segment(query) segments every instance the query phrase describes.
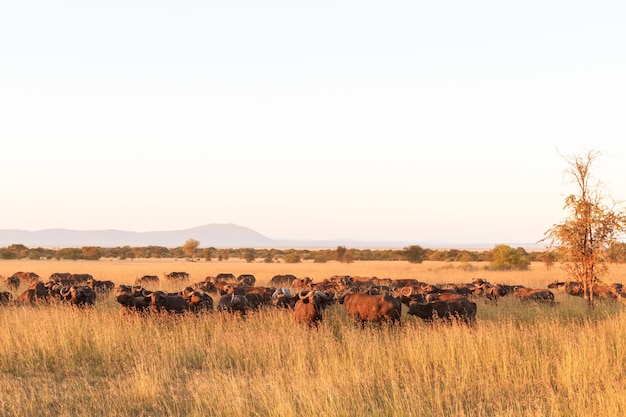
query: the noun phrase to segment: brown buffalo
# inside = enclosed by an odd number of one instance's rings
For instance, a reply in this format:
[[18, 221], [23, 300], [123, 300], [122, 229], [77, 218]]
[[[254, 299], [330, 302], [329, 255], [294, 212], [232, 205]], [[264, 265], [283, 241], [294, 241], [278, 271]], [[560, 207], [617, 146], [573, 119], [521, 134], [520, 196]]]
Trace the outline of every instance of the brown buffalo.
[[520, 301], [527, 302], [531, 301], [538, 302], [550, 303], [554, 303], [554, 293], [548, 289], [537, 289], [522, 287], [516, 287], [513, 293]]
[[361, 293], [348, 293], [339, 297], [338, 302], [344, 305], [349, 316], [357, 323], [364, 327], [366, 322], [381, 323], [385, 322], [393, 325], [400, 322], [401, 318], [401, 309], [402, 305], [399, 298], [387, 295], [372, 295]]
[[305, 324], [310, 327], [317, 327], [322, 320], [323, 310], [332, 303], [333, 299], [332, 294], [327, 294], [321, 291], [315, 290], [310, 291], [301, 291], [299, 294], [299, 299], [296, 303], [294, 309], [294, 318], [297, 323]]
[[19, 271], [11, 275], [11, 277], [16, 277], [22, 282], [26, 283], [29, 287], [37, 282], [41, 282], [41, 277], [37, 274], [33, 272], [27, 272]]
[[313, 280], [312, 279], [308, 277], [303, 277], [305, 278], [296, 278], [292, 281], [291, 286], [297, 289], [305, 289], [310, 288], [311, 285]]

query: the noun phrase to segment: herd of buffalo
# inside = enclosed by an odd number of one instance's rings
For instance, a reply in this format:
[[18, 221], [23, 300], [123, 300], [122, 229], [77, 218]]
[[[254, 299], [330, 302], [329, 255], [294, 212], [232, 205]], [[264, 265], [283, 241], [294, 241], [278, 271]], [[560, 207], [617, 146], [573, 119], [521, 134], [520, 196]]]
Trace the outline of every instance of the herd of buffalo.
[[[474, 324], [477, 312], [477, 299], [495, 303], [502, 297], [512, 295], [523, 301], [553, 304], [555, 291], [561, 291], [573, 296], [582, 296], [582, 288], [576, 281], [554, 282], [546, 288], [528, 288], [521, 285], [493, 284], [481, 278], [474, 278], [472, 282], [434, 285], [414, 279], [395, 279], [341, 275], [314, 282], [310, 277], [298, 278], [293, 275], [275, 275], [266, 286], [258, 286], [253, 274], [236, 275], [225, 273], [206, 277], [202, 282], [190, 283], [190, 274], [183, 272], [164, 273], [164, 279], [185, 286], [182, 290], [174, 292], [147, 289], [158, 287], [160, 280], [157, 275], [144, 275], [131, 284], [116, 284], [111, 281], [99, 281], [89, 274], [53, 273], [45, 281], [37, 273], [20, 271], [2, 279], [8, 290], [0, 292], [0, 301], [6, 305], [32, 304], [43, 302], [62, 302], [79, 307], [93, 306], [98, 298], [113, 296], [120, 305], [123, 313], [147, 314], [156, 313], [197, 313], [216, 310], [221, 313], [243, 315], [267, 306], [292, 311], [296, 322], [315, 328], [321, 322], [326, 308], [334, 304], [343, 305], [348, 316], [363, 327], [367, 323], [387, 323], [392, 325], [401, 323], [402, 307], [405, 306], [408, 314], [427, 321], [442, 320]], [[597, 298], [626, 300], [621, 284], [603, 285], [597, 284], [594, 291]]]

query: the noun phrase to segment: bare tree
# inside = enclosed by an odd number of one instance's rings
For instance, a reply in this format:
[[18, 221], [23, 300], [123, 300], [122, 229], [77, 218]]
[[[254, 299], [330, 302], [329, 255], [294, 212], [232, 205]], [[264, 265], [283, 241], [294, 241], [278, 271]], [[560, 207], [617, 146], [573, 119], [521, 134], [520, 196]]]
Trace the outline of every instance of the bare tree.
[[601, 183], [595, 182], [590, 170], [593, 163], [601, 153], [595, 151], [588, 151], [586, 155], [566, 158], [569, 166], [565, 174], [571, 177], [579, 193], [570, 195], [566, 198], [564, 209], [569, 212], [569, 216], [560, 224], [556, 224], [546, 232], [544, 240], [550, 241], [550, 249], [556, 252], [563, 263], [563, 268], [570, 278], [580, 283], [584, 292], [584, 297], [590, 307], [594, 307], [594, 286], [600, 277], [606, 274], [608, 267], [608, 249], [626, 229], [626, 214], [617, 208], [615, 202], [611, 208], [604, 203], [603, 187]]

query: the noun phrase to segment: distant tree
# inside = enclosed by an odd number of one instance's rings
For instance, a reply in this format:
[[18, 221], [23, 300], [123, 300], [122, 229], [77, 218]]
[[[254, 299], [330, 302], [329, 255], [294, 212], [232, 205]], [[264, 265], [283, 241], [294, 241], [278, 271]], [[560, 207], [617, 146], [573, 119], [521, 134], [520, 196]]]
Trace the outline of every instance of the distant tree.
[[343, 262], [344, 258], [345, 255], [347, 250], [346, 247], [342, 246], [337, 246], [336, 251], [336, 260], [340, 262]]
[[81, 249], [77, 248], [63, 248], [58, 250], [56, 256], [55, 254], [55, 258], [60, 259], [71, 260], [75, 260], [84, 259], [83, 252]]
[[345, 264], [350, 264], [354, 262], [354, 258], [353, 254], [349, 251], [344, 254], [342, 262], [347, 263]]
[[193, 260], [196, 251], [200, 243], [200, 242], [194, 239], [188, 239], [182, 247], [183, 252], [190, 258]]
[[144, 248], [140, 247], [133, 247], [132, 246], [131, 251], [133, 255], [133, 258], [141, 258], [144, 254]]
[[610, 208], [604, 201], [603, 188], [599, 182], [595, 182], [591, 173], [591, 166], [600, 154], [596, 151], [590, 151], [584, 156], [574, 156], [566, 159], [568, 166], [566, 173], [577, 187], [577, 194], [570, 194], [565, 201], [565, 209], [569, 211], [569, 216], [561, 223], [555, 225], [545, 233], [545, 240], [549, 240], [551, 249], [557, 253], [562, 261], [563, 268], [570, 278], [580, 283], [583, 289], [583, 296], [589, 307], [594, 308], [594, 287], [598, 280], [608, 272], [608, 250], [626, 230], [626, 214], [623, 209], [618, 209], [614, 204]]
[[22, 259], [27, 257], [29, 252], [29, 250], [25, 245], [21, 244], [12, 244], [7, 247], [6, 250], [10, 252], [13, 252], [14, 256], [12, 259]]
[[91, 246], [81, 247], [82, 253], [82, 255], [83, 259], [90, 260], [99, 260], [101, 257], [101, 250], [99, 247]]
[[607, 256], [610, 262], [615, 263], [626, 263], [626, 243], [620, 242], [616, 242], [610, 246], [608, 250]]
[[283, 256], [283, 258], [286, 263], [299, 263], [301, 262], [301, 258], [299, 254], [296, 252], [292, 252], [287, 254]]
[[553, 252], [547, 251], [541, 255], [541, 259], [543, 262], [545, 266], [548, 271], [552, 269], [553, 266], [557, 259], [555, 254]]
[[530, 262], [527, 257], [526, 251], [522, 248], [514, 249], [507, 245], [501, 244], [503, 245], [497, 245], [493, 250], [493, 258], [490, 264], [490, 269], [495, 270], [526, 270], [529, 268]]
[[275, 250], [271, 249], [269, 250], [268, 250], [264, 259], [264, 262], [267, 263], [273, 263], [274, 261], [274, 251]]
[[209, 262], [211, 261], [212, 257], [212, 249], [210, 248], [205, 248], [203, 251], [203, 255], [205, 260]]
[[417, 245], [413, 245], [408, 247], [404, 248], [406, 258], [409, 263], [414, 263], [418, 264], [423, 262], [426, 258], [426, 252], [421, 246]]
[[252, 248], [247, 248], [242, 250], [241, 255], [242, 259], [246, 260], [247, 263], [255, 262], [254, 261], [256, 257], [255, 254], [255, 250]]
[[328, 251], [317, 251], [313, 254], [312, 258], [314, 263], [325, 263], [332, 259]]

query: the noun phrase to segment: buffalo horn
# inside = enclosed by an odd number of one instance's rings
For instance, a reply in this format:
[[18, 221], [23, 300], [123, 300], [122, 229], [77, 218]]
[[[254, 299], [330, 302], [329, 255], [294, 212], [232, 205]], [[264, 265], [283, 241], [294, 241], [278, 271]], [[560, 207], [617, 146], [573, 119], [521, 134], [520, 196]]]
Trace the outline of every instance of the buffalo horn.
[[411, 297], [411, 296], [413, 293], [413, 287], [409, 286], [405, 286], [407, 287], [402, 288], [401, 293], [404, 297]]

